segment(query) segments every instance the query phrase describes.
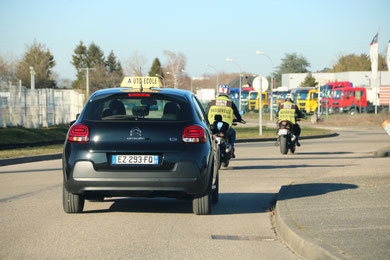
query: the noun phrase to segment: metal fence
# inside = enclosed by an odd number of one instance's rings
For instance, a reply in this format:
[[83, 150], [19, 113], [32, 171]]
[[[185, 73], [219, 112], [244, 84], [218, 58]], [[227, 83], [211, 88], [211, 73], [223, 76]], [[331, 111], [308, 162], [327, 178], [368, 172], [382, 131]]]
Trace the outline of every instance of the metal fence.
[[80, 113], [83, 107], [84, 94], [79, 93], [74, 90], [42, 89], [37, 89], [33, 90], [18, 86], [14, 86], [0, 85], [0, 127], [11, 127], [22, 126], [28, 128], [36, 128], [45, 127], [53, 125], [66, 124], [75, 119], [77, 113]]

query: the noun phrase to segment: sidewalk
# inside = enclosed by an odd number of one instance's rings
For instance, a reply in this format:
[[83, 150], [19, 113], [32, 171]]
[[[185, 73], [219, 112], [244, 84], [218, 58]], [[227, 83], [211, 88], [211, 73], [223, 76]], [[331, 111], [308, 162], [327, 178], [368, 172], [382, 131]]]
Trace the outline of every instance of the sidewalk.
[[325, 177], [312, 182], [301, 182], [281, 187], [277, 199], [274, 220], [278, 235], [296, 253], [306, 259], [390, 259], [390, 158], [384, 157], [389, 155], [390, 148], [386, 148], [365, 157], [356, 158], [356, 164], [345, 168], [342, 172], [332, 172]]

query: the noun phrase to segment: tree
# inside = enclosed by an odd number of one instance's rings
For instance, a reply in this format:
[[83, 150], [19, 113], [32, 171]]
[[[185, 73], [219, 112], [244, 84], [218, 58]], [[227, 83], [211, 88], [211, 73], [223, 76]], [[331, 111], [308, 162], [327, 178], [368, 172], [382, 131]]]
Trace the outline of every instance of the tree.
[[371, 64], [369, 56], [365, 54], [362, 54], [358, 56], [354, 54], [350, 54], [348, 55], [344, 55], [339, 57], [338, 61], [333, 65], [332, 72], [356, 71], [367, 71], [371, 70]]
[[38, 43], [35, 40], [32, 45], [28, 46], [23, 58], [18, 64], [16, 70], [17, 76], [24, 83], [31, 86], [30, 69], [31, 65], [34, 69], [35, 73], [35, 84], [36, 88], [52, 88], [56, 86], [56, 82], [51, 78], [52, 71], [51, 70], [55, 65], [54, 57], [46, 47], [42, 44]]
[[101, 50], [99, 46], [97, 46], [93, 41], [89, 46], [88, 48], [87, 55], [86, 63], [87, 67], [91, 68], [98, 64], [103, 65], [105, 60], [103, 51]]
[[173, 52], [165, 50], [164, 53], [167, 57], [168, 55], [169, 62], [167, 66], [167, 74], [169, 73], [170, 77], [166, 79], [169, 83], [171, 81], [173, 88], [178, 88], [181, 86], [183, 79], [182, 74], [183, 76], [183, 70], [185, 69], [186, 61], [184, 54], [180, 53], [177, 54]]
[[127, 74], [133, 75], [136, 76], [142, 76], [146, 62], [146, 58], [138, 51], [137, 51], [133, 53], [133, 54], [126, 62], [126, 66]]
[[388, 68], [386, 62], [386, 54], [379, 54], [378, 57], [378, 70], [381, 71], [388, 71]]
[[3, 57], [0, 56], [0, 81], [4, 81], [5, 82], [9, 81], [13, 81], [17, 80], [16, 75], [16, 70], [17, 62], [16, 60], [11, 58], [7, 59]]
[[72, 87], [75, 88], [81, 89], [85, 89], [85, 82], [83, 82], [84, 74], [85, 76], [85, 71], [81, 70], [82, 68], [86, 68], [87, 66], [87, 56], [88, 56], [87, 52], [87, 48], [83, 43], [81, 40], [79, 44], [74, 50], [74, 55], [72, 55], [72, 59], [71, 64], [73, 64], [76, 69], [76, 73], [77, 79], [72, 83]]
[[307, 87], [316, 87], [318, 84], [319, 83], [315, 81], [317, 80], [312, 76], [313, 75], [309, 72], [302, 83], [301, 82], [300, 87], [306, 88]]
[[123, 78], [123, 70], [121, 64], [117, 59], [112, 49], [111, 51], [105, 62], [106, 73], [106, 79], [104, 87], [109, 88], [119, 86]]
[[[104, 89], [108, 88], [117, 87], [119, 86], [123, 78], [123, 71], [120, 63], [117, 59], [112, 49], [107, 59], [103, 63], [99, 61], [92, 67], [96, 70], [91, 70], [90, 75], [90, 89], [92, 93], [100, 89]], [[97, 55], [104, 58], [104, 53], [103, 55]]]
[[105, 62], [106, 67], [107, 71], [111, 73], [113, 72], [117, 72], [122, 71], [121, 63], [118, 61], [112, 49], [111, 51]]
[[94, 68], [94, 70], [91, 70], [89, 75], [90, 85], [90, 89], [92, 92], [101, 89], [114, 87], [119, 85], [123, 77], [123, 70], [121, 64], [117, 59], [112, 49], [105, 61], [104, 54], [102, 50], [95, 43], [91, 43], [88, 48], [80, 40], [80, 44], [76, 47], [72, 56], [72, 63], [75, 67], [77, 72], [77, 78], [72, 84], [73, 88], [85, 89], [85, 72], [84, 68]]
[[158, 58], [155, 58], [152, 65], [150, 70], [149, 72], [149, 76], [155, 76], [156, 74], [162, 76], [160, 77], [164, 77], [163, 75], [163, 71], [161, 67], [161, 64]]
[[[359, 56], [355, 54], [351, 54], [347, 55], [343, 55], [339, 57], [337, 61], [333, 66], [331, 72], [335, 72], [356, 71], [370, 71], [371, 69], [371, 62], [369, 56], [366, 54], [360, 54]], [[381, 71], [387, 70], [387, 68], [384, 55], [379, 54], [378, 57], [378, 70]]]
[[282, 74], [291, 73], [304, 73], [308, 72], [307, 66], [308, 67], [310, 67], [310, 63], [306, 60], [306, 58], [301, 55], [296, 54], [298, 53], [293, 53], [291, 54], [285, 53], [285, 58], [282, 58], [282, 64], [278, 66], [278, 70], [274, 73], [274, 78], [276, 78], [277, 86], [281, 86], [281, 78]]

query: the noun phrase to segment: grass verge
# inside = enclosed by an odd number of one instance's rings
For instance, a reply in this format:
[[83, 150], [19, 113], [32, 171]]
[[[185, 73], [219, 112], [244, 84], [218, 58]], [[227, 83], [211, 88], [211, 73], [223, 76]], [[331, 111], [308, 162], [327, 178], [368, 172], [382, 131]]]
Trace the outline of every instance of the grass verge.
[[38, 142], [47, 142], [61, 140], [65, 140], [66, 135], [70, 125], [59, 125], [57, 126], [53, 126], [45, 128], [34, 129], [19, 127], [4, 128], [0, 128], [0, 145], [13, 144], [33, 143]]
[[48, 146], [32, 147], [16, 149], [4, 150], [0, 150], [0, 159], [4, 159], [22, 157], [31, 156], [42, 155], [53, 154], [62, 153], [63, 147], [63, 145], [50, 145]]

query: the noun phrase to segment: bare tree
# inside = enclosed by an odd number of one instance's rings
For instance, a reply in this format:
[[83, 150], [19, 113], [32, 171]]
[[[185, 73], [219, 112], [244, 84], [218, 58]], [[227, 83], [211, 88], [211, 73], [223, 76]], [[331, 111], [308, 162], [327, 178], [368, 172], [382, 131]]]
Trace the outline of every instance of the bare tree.
[[141, 76], [146, 72], [145, 69], [145, 65], [147, 61], [145, 57], [139, 51], [135, 51], [131, 57], [125, 61], [125, 73], [126, 75]]
[[16, 73], [16, 66], [18, 62], [16, 58], [15, 59], [12, 55], [8, 55], [8, 57], [0, 56], [0, 81], [15, 81], [17, 80]]
[[165, 50], [164, 53], [168, 57], [169, 61], [168, 62], [166, 74], [167, 74], [171, 77], [168, 77], [168, 82], [171, 80], [173, 87], [174, 88], [178, 88], [182, 85], [183, 81], [183, 72], [185, 68], [186, 63], [186, 59], [184, 55], [185, 54], [179, 53], [177, 54], [173, 52]]

